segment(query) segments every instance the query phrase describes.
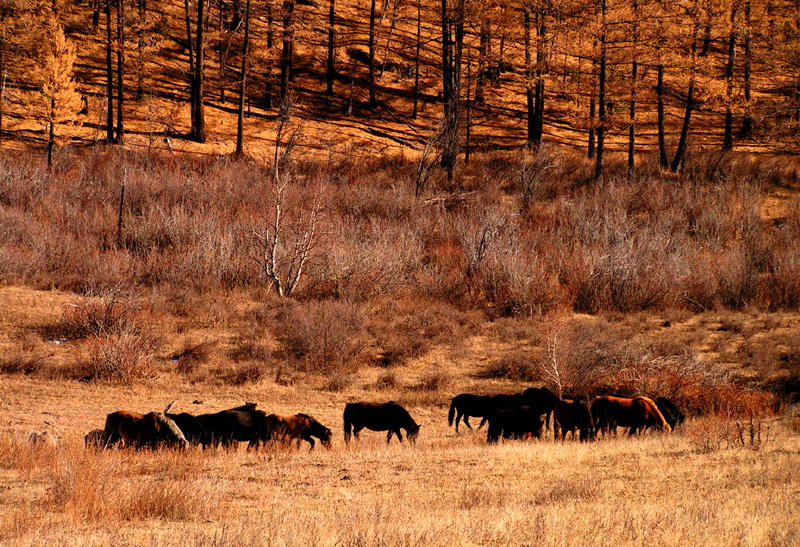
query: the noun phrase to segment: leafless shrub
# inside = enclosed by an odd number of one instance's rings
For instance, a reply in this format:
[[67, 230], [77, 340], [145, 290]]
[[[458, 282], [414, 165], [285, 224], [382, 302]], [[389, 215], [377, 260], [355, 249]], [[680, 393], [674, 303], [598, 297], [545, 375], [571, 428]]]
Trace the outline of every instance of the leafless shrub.
[[172, 360], [177, 362], [177, 369], [180, 373], [185, 374], [194, 373], [201, 364], [207, 362], [214, 344], [210, 342], [201, 342], [197, 343], [190, 340], [184, 341], [183, 349], [172, 356]]
[[158, 343], [155, 337], [131, 332], [94, 336], [85, 339], [84, 346], [87, 353], [90, 373], [92, 378], [113, 380], [128, 383], [136, 379], [154, 376], [153, 362]]
[[248, 383], [256, 383], [266, 376], [268, 369], [267, 365], [262, 362], [243, 362], [245, 363], [234, 364], [217, 367], [211, 372], [217, 379], [223, 383], [236, 386]]
[[47, 328], [54, 331], [45, 333], [53, 337], [64, 337], [72, 339], [80, 339], [92, 336], [96, 337], [117, 334], [130, 330], [136, 330], [137, 326], [135, 316], [141, 307], [124, 294], [119, 287], [105, 290], [100, 290], [96, 296], [87, 296], [67, 306], [63, 314], [62, 325]]
[[398, 386], [398, 380], [396, 372], [391, 370], [387, 370], [381, 372], [377, 378], [375, 386], [377, 390], [385, 390], [394, 388]]
[[30, 375], [37, 374], [50, 367], [49, 360], [46, 355], [34, 352], [18, 351], [8, 351], [0, 359], [0, 374], [17, 374]]
[[325, 384], [325, 390], [333, 392], [341, 392], [353, 385], [355, 381], [354, 375], [344, 373], [336, 371], [331, 374], [328, 377]]
[[275, 334], [282, 347], [283, 353], [299, 368], [304, 371], [325, 372], [355, 370], [358, 366], [357, 359], [365, 346], [366, 341], [363, 329], [365, 318], [364, 308], [357, 304], [333, 301], [303, 303], [295, 302], [288, 303], [278, 314]]
[[446, 371], [441, 369], [436, 369], [426, 373], [422, 376], [416, 389], [429, 392], [437, 392], [448, 388], [452, 384], [453, 380], [452, 375]]
[[228, 353], [229, 357], [235, 362], [251, 361], [268, 362], [271, 357], [272, 351], [269, 345], [251, 335], [240, 335], [233, 341], [233, 347]]
[[540, 380], [540, 371], [531, 357], [530, 353], [519, 352], [504, 355], [490, 362], [482, 373], [480, 377], [499, 379], [504, 379], [527, 382]]

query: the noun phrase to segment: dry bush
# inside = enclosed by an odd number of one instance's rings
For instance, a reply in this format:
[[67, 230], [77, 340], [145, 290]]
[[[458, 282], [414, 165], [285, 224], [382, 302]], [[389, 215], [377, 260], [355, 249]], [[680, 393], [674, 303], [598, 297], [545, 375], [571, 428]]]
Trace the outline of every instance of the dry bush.
[[159, 344], [155, 337], [130, 332], [117, 334], [103, 335], [89, 338], [84, 341], [84, 347], [87, 354], [91, 378], [113, 380], [128, 383], [136, 379], [151, 377], [155, 374], [153, 363], [155, 356], [155, 352]]
[[379, 390], [385, 390], [394, 388], [399, 385], [397, 374], [394, 370], [385, 370], [380, 373], [376, 379], [375, 388]]
[[419, 382], [416, 387], [417, 390], [429, 392], [437, 392], [448, 389], [453, 383], [453, 375], [441, 368], [437, 368], [437, 369], [429, 371], [423, 374]]
[[310, 302], [287, 302], [277, 313], [275, 329], [276, 340], [281, 344], [282, 353], [300, 370], [313, 372], [353, 371], [359, 367], [358, 359], [366, 344], [364, 326], [366, 315], [362, 306], [353, 303], [333, 301]]
[[0, 359], [0, 374], [18, 374], [29, 375], [38, 374], [47, 370], [51, 370], [50, 359], [42, 353], [22, 351], [10, 351], [5, 353]]
[[213, 376], [223, 383], [231, 385], [242, 385], [248, 383], [256, 383], [265, 377], [269, 371], [268, 367], [265, 363], [249, 361], [241, 363], [220, 366], [215, 368], [211, 372]]
[[270, 346], [259, 340], [249, 334], [239, 334], [233, 342], [233, 347], [228, 352], [228, 356], [235, 362], [251, 361], [268, 362], [271, 357], [272, 351]]
[[490, 362], [487, 366], [485, 370], [480, 373], [480, 377], [484, 378], [501, 379], [506, 379], [514, 381], [522, 381], [526, 382], [537, 381], [541, 380], [541, 371], [532, 358], [529, 352], [513, 352], [515, 353], [506, 354]]
[[340, 392], [345, 390], [350, 387], [355, 383], [356, 379], [355, 375], [345, 373], [337, 371], [335, 371], [327, 377], [324, 388], [325, 390], [333, 392]]
[[197, 343], [190, 340], [185, 340], [182, 350], [172, 355], [171, 359], [177, 363], [177, 370], [183, 374], [190, 374], [195, 372], [201, 364], [206, 363], [215, 344], [212, 342], [201, 342]]
[[67, 306], [63, 312], [61, 324], [46, 327], [45, 334], [52, 338], [64, 338], [77, 340], [92, 336], [97, 337], [122, 333], [138, 329], [138, 315], [142, 307], [126, 295], [119, 287], [108, 289], [101, 289], [95, 294], [90, 294]]

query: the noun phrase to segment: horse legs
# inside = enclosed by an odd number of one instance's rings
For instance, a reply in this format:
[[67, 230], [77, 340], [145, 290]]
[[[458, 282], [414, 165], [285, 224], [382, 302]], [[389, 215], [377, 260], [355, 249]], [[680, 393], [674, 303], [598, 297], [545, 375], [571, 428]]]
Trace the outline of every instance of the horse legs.
[[478, 424], [478, 429], [482, 429], [480, 428], [487, 422], [488, 418], [485, 416], [484, 416], [481, 421], [479, 425]]
[[[388, 445], [394, 432], [394, 431], [390, 429], [388, 432], [386, 441]], [[400, 439], [402, 443], [402, 438], [400, 438]]]
[[469, 415], [467, 414], [468, 415], [464, 415], [464, 419], [463, 420], [464, 422], [471, 431], [473, 428], [469, 422], [468, 419], [469, 419]]
[[[313, 438], [309, 435], [307, 435], [303, 437], [303, 439], [310, 443], [310, 450], [308, 451], [313, 451], [315, 446], [315, 442]], [[298, 448], [300, 444], [300, 440], [298, 440]]]

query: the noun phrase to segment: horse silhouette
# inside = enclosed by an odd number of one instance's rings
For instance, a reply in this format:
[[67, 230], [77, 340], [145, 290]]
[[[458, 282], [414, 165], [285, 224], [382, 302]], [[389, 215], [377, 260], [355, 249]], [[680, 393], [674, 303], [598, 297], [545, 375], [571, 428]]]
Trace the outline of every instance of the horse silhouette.
[[344, 412], [344, 438], [346, 443], [350, 442], [351, 432], [358, 440], [360, 431], [365, 428], [375, 431], [388, 431], [386, 440], [389, 444], [393, 434], [402, 442], [401, 428], [406, 431], [406, 436], [410, 442], [414, 443], [418, 434], [420, 426], [416, 423], [406, 409], [393, 400], [383, 404], [362, 402], [346, 404]]

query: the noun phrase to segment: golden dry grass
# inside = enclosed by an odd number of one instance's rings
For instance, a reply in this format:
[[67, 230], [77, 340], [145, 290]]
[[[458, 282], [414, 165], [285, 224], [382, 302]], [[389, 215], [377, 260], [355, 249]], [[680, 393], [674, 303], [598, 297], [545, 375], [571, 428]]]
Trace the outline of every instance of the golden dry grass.
[[[594, 444], [554, 443], [551, 439], [486, 446], [485, 432], [456, 434], [446, 423], [445, 392], [420, 396], [397, 388], [378, 393], [359, 383], [335, 395], [307, 385], [279, 386], [269, 382], [237, 388], [181, 384], [173, 378], [125, 387], [29, 379], [0, 376], [0, 421], [10, 425], [0, 439], [0, 540], [3, 545], [497, 545], [793, 545], [798, 541], [800, 500], [799, 435], [783, 420], [764, 422], [760, 449], [739, 446], [736, 426], [720, 418], [690, 421], [676, 434], [602, 440]], [[179, 410], [208, 411], [255, 399], [266, 411], [310, 412], [336, 432], [332, 451], [273, 448], [254, 453], [240, 451], [141, 452], [83, 450], [82, 434], [101, 425], [106, 412], [120, 408], [148, 410], [178, 398]], [[385, 445], [382, 433], [364, 432], [360, 442], [345, 447], [341, 432], [341, 411], [346, 400], [392, 398], [403, 400], [422, 427], [418, 445]], [[45, 417], [62, 441], [58, 448], [32, 448], [26, 432], [39, 428]], [[204, 400], [203, 405], [190, 405], [194, 397]]]

